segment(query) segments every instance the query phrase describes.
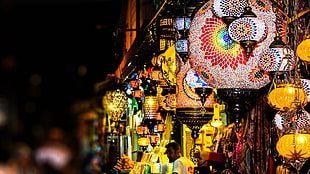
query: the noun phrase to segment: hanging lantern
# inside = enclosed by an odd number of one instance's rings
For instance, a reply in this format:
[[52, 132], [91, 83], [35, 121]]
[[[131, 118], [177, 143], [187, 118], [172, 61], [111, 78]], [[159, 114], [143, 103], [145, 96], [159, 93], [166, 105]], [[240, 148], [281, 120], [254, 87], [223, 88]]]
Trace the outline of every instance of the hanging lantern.
[[251, 54], [256, 43], [262, 41], [265, 37], [267, 33], [267, 27], [265, 23], [261, 20], [258, 19], [255, 14], [251, 11], [251, 6], [250, 8], [249, 6], [245, 8], [245, 12], [241, 15], [241, 18], [234, 20], [229, 26], [228, 31], [230, 38], [239, 43], [244, 48], [246, 53], [246, 57], [249, 58], [250, 54]]
[[286, 51], [282, 48], [271, 48], [267, 49], [261, 53], [259, 61], [259, 66], [264, 70], [269, 72], [284, 71], [290, 71], [294, 69], [293, 63], [287, 53], [289, 52], [291, 53], [294, 51], [289, 48], [286, 49], [289, 51]]
[[153, 134], [149, 136], [151, 146], [153, 147], [157, 146], [160, 140], [160, 137], [158, 135], [154, 134]]
[[121, 118], [126, 112], [128, 105], [128, 99], [126, 94], [125, 91], [124, 91], [120, 89], [117, 89], [113, 90], [107, 90], [102, 100], [103, 106], [108, 115], [110, 116], [111, 120], [116, 122], [120, 120]]
[[138, 145], [143, 148], [145, 148], [149, 146], [150, 144], [150, 139], [147, 137], [141, 137], [139, 138], [138, 139]]
[[151, 95], [147, 96], [145, 96], [143, 106], [144, 113], [145, 123], [148, 127], [151, 132], [154, 131], [154, 127], [157, 123], [157, 117], [159, 106], [157, 98], [157, 96]]
[[308, 102], [310, 102], [310, 79], [300, 79], [301, 81], [301, 85], [303, 90], [304, 90], [308, 97]]
[[175, 47], [176, 51], [181, 58], [182, 58], [183, 62], [187, 59], [189, 50], [189, 42], [187, 38], [188, 36], [188, 31], [190, 27], [191, 20], [192, 19], [185, 16], [181, 17], [176, 18], [175, 25], [176, 31], [177, 29], [178, 38], [175, 43]]
[[281, 137], [278, 141], [276, 145], [276, 148], [279, 154], [284, 157], [290, 159], [296, 160], [305, 159], [310, 157], [310, 134], [300, 134], [296, 133], [298, 134], [287, 134]]
[[[301, 106], [305, 106], [307, 103], [308, 99], [306, 94], [302, 88], [298, 87], [294, 84], [280, 84], [268, 94], [268, 103], [273, 109], [277, 110], [286, 111], [293, 110], [295, 109], [297, 104], [300, 104]], [[296, 102], [296, 101], [300, 101], [297, 103]]]
[[132, 96], [136, 98], [140, 98], [139, 99], [143, 97], [144, 96], [144, 92], [140, 89], [136, 89], [132, 92]]
[[179, 31], [184, 30], [188, 30], [190, 27], [191, 22], [191, 18], [185, 17], [178, 17], [177, 19], [176, 17], [175, 24], [175, 28]]
[[161, 69], [157, 66], [155, 66], [152, 70], [150, 74], [150, 79], [157, 81], [159, 81], [164, 80], [164, 79]]
[[298, 57], [302, 60], [307, 61], [305, 62], [310, 62], [310, 35], [308, 35], [305, 40], [302, 41], [297, 47], [296, 54], [297, 52]]
[[246, 5], [246, 0], [214, 0], [212, 4], [212, 7], [215, 15], [223, 19], [224, 22], [228, 25], [233, 21], [240, 17], [240, 16], [244, 11], [244, 9]]
[[134, 79], [129, 82], [130, 87], [134, 88], [138, 88], [141, 84], [141, 80], [138, 79]]
[[141, 136], [145, 136], [146, 135], [149, 133], [149, 130], [147, 126], [146, 127], [143, 123], [136, 128], [136, 133]]

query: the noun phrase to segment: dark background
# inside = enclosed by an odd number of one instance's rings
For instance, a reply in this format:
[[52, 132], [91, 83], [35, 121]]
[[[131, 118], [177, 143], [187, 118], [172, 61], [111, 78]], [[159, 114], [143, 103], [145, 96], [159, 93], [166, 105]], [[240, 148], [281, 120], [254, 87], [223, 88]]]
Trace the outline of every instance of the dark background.
[[37, 128], [62, 127], [66, 130], [70, 131], [75, 129], [76, 119], [69, 110], [73, 104], [79, 101], [87, 100], [94, 96], [94, 85], [98, 82], [104, 81], [107, 74], [114, 73], [118, 65], [114, 62], [114, 38], [113, 33], [121, 8], [121, 0], [1, 0], [0, 29], [0, 107], [4, 108], [4, 114], [7, 119], [6, 125], [0, 124], [1, 133], [9, 133], [11, 138], [15, 137], [30, 140], [35, 133]]

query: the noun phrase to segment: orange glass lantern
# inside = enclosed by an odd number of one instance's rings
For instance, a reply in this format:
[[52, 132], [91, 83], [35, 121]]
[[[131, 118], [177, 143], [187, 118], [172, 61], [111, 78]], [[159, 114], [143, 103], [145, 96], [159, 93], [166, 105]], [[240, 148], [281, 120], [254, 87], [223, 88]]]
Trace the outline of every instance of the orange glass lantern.
[[310, 134], [286, 134], [279, 139], [276, 145], [276, 148], [279, 154], [284, 157], [287, 158], [295, 160], [298, 159], [305, 159], [310, 157]]
[[141, 85], [141, 81], [137, 79], [133, 80], [132, 79], [129, 83], [129, 85], [133, 88], [137, 88]]
[[154, 134], [155, 135], [150, 135], [149, 139], [150, 137], [150, 144], [154, 147], [159, 143], [160, 139], [160, 137], [158, 135]]
[[137, 127], [136, 130], [137, 134], [140, 134], [138, 135], [143, 136], [149, 133], [149, 130], [147, 126], [141, 125]]
[[281, 84], [276, 88], [274, 89], [269, 93], [268, 98], [268, 103], [273, 109], [277, 110], [286, 111], [290, 111], [295, 109], [297, 103], [294, 101], [299, 101], [301, 106], [305, 106], [307, 104], [308, 100], [307, 95], [303, 89], [298, 87], [294, 84]]
[[136, 90], [135, 90], [132, 92], [132, 96], [136, 98], [142, 98], [144, 96], [144, 92], [142, 90], [138, 89]]
[[310, 62], [310, 35], [308, 35], [305, 40], [302, 41], [297, 47], [296, 54], [297, 52], [298, 57], [302, 60], [307, 61], [305, 62]]

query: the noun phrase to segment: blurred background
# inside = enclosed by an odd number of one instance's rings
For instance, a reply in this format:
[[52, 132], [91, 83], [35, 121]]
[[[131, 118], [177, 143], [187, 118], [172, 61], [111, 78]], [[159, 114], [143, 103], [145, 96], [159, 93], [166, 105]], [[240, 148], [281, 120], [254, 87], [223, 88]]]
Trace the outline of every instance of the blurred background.
[[[76, 131], [78, 108], [94, 97], [94, 84], [105, 80], [107, 74], [113, 73], [118, 66], [114, 59], [114, 38], [113, 33], [115, 26], [115, 22], [119, 15], [121, 8], [121, 0], [12, 0], [0, 0], [0, 19], [1, 23], [0, 32], [0, 130], [0, 154], [1, 161], [5, 161], [11, 157], [16, 147], [10, 146], [19, 143], [24, 143], [31, 148], [35, 148], [48, 138], [67, 141], [72, 145], [72, 149], [77, 148]], [[57, 133], [50, 133], [56, 130]]]

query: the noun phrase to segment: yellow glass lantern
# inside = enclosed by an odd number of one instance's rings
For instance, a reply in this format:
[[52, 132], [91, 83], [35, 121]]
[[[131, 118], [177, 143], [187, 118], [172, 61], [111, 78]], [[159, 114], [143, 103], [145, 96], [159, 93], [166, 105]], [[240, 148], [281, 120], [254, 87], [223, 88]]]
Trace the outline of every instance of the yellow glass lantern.
[[141, 147], [147, 147], [150, 143], [150, 139], [147, 137], [140, 137], [138, 140], [138, 145]]
[[279, 154], [284, 157], [290, 159], [296, 160], [297, 159], [302, 159], [309, 158], [310, 156], [310, 134], [286, 134], [279, 139], [276, 145], [276, 148]]
[[128, 98], [125, 92], [126, 91], [124, 91], [120, 89], [117, 89], [113, 90], [108, 90], [105, 94], [102, 99], [103, 107], [107, 113], [110, 117], [112, 121], [116, 122], [120, 120], [123, 115], [125, 114], [128, 107]]
[[276, 88], [274, 89], [269, 93], [268, 98], [268, 103], [273, 109], [277, 110], [286, 111], [290, 111], [295, 109], [296, 108], [296, 104], [300, 104], [295, 102], [298, 101], [299, 101], [301, 106], [305, 106], [307, 104], [308, 100], [307, 95], [303, 89], [298, 87], [294, 84], [281, 84]]
[[310, 62], [310, 35], [306, 36], [306, 39], [301, 42], [297, 47], [296, 54], [297, 52], [298, 57], [302, 60], [307, 61], [305, 62]]
[[150, 119], [154, 119], [156, 120], [158, 114], [157, 110], [158, 112], [159, 107], [157, 99], [157, 96], [145, 96], [144, 102], [143, 105], [144, 113], [146, 118]]

